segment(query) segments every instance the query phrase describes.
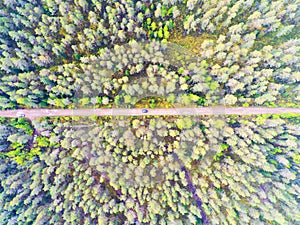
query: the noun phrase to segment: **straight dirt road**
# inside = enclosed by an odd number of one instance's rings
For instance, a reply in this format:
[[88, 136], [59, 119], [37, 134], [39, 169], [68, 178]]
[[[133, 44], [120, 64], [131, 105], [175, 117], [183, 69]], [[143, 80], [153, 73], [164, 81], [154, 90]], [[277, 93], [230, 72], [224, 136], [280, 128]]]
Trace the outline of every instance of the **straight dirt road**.
[[300, 108], [277, 108], [255, 107], [237, 107], [233, 108], [219, 107], [200, 107], [198, 108], [179, 108], [157, 109], [148, 109], [148, 113], [143, 113], [141, 109], [134, 108], [134, 109], [81, 109], [26, 109], [12, 110], [0, 111], [0, 117], [20, 117], [21, 114], [24, 114], [26, 118], [33, 119], [38, 117], [65, 116], [90, 116], [94, 115], [101, 116], [131, 116], [160, 115], [187, 115], [191, 116], [195, 115], [246, 115], [269, 114], [294, 113], [300, 114]]

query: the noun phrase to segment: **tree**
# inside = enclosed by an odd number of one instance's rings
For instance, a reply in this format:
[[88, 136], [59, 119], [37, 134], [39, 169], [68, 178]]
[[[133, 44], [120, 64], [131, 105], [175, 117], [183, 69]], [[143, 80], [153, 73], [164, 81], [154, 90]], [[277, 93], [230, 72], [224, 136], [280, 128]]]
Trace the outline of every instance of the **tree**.
[[224, 101], [227, 106], [227, 104], [230, 105], [235, 105], [235, 104], [237, 101], [237, 97], [233, 96], [235, 95], [229, 94], [225, 96]]
[[0, 152], [7, 152], [8, 148], [10, 143], [9, 143], [7, 138], [11, 135], [12, 129], [9, 127], [5, 125], [1, 125], [0, 128]]

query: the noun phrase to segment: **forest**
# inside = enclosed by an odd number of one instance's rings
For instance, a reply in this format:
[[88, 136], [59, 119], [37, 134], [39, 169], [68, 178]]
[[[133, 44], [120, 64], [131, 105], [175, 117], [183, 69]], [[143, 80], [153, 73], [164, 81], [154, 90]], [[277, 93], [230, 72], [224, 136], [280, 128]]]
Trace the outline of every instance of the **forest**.
[[220, 1], [180, 0], [109, 1], [89, 0], [70, 0], [66, 1], [50, 0], [5, 0], [0, 6], [0, 109], [38, 108], [115, 107], [122, 106], [133, 107], [141, 96], [151, 96], [162, 98], [171, 104], [210, 106], [222, 104], [233, 106], [299, 107], [300, 96], [299, 49], [300, 51], [299, 33], [300, 13], [298, 0], [271, 1], [241, 0], [237, 1], [225, 0]]
[[[139, 116], [43, 117], [30, 120], [26, 118], [0, 118], [0, 225], [141, 225], [194, 225], [252, 224], [291, 225], [300, 224], [300, 114], [263, 114], [250, 116], [217, 115], [209, 116]], [[228, 107], [300, 107], [300, 0], [294, 0], [112, 0], [3, 0], [0, 4], [0, 110], [45, 108], [51, 109], [104, 108], [141, 108], [210, 107], [222, 105]]]
[[[3, 121], [1, 126], [10, 132], [8, 137], [1, 138], [1, 155], [0, 174], [1, 178], [0, 195], [0, 224], [160, 224], [296, 224], [300, 222], [299, 212], [300, 148], [300, 115], [279, 115], [237, 116], [170, 117], [162, 116], [128, 117], [65, 117], [41, 118], [33, 122], [32, 127], [14, 127], [15, 120]], [[39, 134], [31, 142], [26, 132]], [[14, 141], [17, 137], [22, 145], [16, 149]]]

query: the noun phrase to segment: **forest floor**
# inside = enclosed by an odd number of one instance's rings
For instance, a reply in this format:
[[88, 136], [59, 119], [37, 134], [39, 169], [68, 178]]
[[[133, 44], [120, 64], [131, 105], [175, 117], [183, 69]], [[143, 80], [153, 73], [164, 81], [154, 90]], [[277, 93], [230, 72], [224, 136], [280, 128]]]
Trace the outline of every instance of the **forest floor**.
[[95, 115], [100, 116], [144, 116], [149, 115], [154, 116], [185, 115], [189, 116], [206, 115], [247, 115], [270, 114], [295, 113], [300, 114], [300, 108], [278, 108], [256, 107], [226, 107], [209, 107], [187, 108], [162, 108], [148, 109], [148, 113], [143, 113], [141, 109], [134, 108], [132, 109], [123, 109], [119, 108], [105, 109], [28, 109], [10, 110], [0, 111], [0, 117], [12, 117], [10, 118], [18, 117], [22, 114], [24, 114], [25, 118], [32, 119], [39, 117], [62, 116], [91, 116]]

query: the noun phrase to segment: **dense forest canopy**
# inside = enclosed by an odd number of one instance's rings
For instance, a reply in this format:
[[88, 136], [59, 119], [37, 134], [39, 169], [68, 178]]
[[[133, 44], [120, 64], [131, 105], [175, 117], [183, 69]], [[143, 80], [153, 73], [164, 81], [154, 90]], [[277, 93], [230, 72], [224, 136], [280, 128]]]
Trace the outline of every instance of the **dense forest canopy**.
[[[66, 117], [43, 119], [34, 122], [34, 128], [40, 135], [34, 139], [32, 149], [39, 148], [39, 152], [33, 158], [20, 165], [15, 164], [17, 156], [10, 155], [1, 160], [0, 224], [297, 224], [300, 220], [299, 214], [300, 144], [299, 116], [274, 116], [267, 115], [248, 117], [235, 116], [189, 117], [142, 117], [114, 117], [100, 118]], [[27, 155], [33, 154], [31, 150], [26, 148], [21, 151]]]
[[[228, 0], [216, 1], [185, 0], [159, 1], [115, 1], [81, 0], [77, 1], [39, 0], [9, 0], [0, 5], [0, 105], [2, 109], [51, 107], [58, 108], [91, 107], [114, 107], [120, 104], [134, 105], [141, 91], [163, 97], [169, 97], [169, 102], [177, 102], [184, 105], [190, 104], [207, 105], [223, 104], [245, 106], [251, 105], [282, 106], [299, 106], [300, 95], [299, 84], [300, 80], [299, 65], [299, 23], [300, 13], [298, 0], [270, 1], [264, 0], [260, 1], [248, 0], [232, 1]], [[153, 77], [151, 85], [143, 85], [143, 79], [149, 79]]]
[[[63, 224], [86, 225], [176, 224], [180, 225], [221, 224], [289, 225], [300, 224], [300, 115], [279, 115], [235, 116], [158, 116], [124, 117], [113, 116], [101, 117], [45, 117], [30, 121], [23, 118], [0, 118], [0, 225], [59, 225]], [[225, 105], [236, 106], [300, 107], [300, 34], [300, 0], [294, 0], [140, 0], [2, 0], [0, 6], [0, 110], [40, 108], [123, 108], [188, 107]]]

